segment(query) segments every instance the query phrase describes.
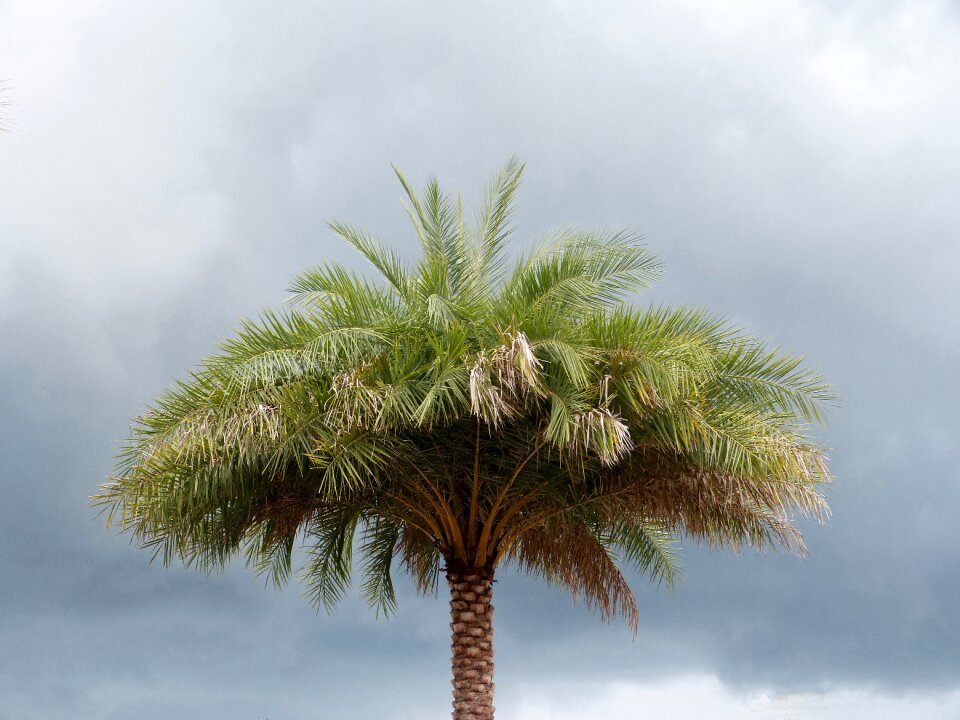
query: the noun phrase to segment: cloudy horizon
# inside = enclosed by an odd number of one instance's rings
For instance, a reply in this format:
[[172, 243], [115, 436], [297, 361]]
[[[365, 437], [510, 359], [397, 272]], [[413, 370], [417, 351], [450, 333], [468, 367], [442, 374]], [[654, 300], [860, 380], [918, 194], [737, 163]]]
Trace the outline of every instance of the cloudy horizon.
[[88, 499], [108, 475], [133, 416], [216, 347], [243, 318], [282, 305], [294, 274], [324, 260], [365, 267], [324, 225], [333, 217], [367, 228], [410, 258], [417, 254], [390, 162], [419, 186], [431, 175], [472, 204], [495, 171], [515, 152], [528, 164], [518, 199], [517, 250], [556, 227], [634, 228], [665, 265], [665, 279], [637, 302], [706, 307], [773, 345], [801, 354], [835, 386], [842, 401], [815, 435], [828, 449], [836, 482], [826, 490], [833, 513], [827, 525], [802, 524], [811, 555], [718, 552], [682, 542], [683, 578], [672, 592], [632, 577], [642, 615], [637, 638], [534, 579], [504, 572], [496, 592], [497, 715], [504, 718], [645, 717], [825, 720], [871, 718], [953, 720], [960, 716], [960, 544], [958, 463], [960, 310], [957, 190], [960, 185], [960, 11], [950, 2], [584, 3], [307, 3], [0, 0], [0, 74], [7, 131], [0, 133], [0, 450], [4, 496], [0, 512], [0, 718], [412, 719], [449, 713], [449, 642], [446, 598], [420, 598], [401, 576], [398, 614], [383, 622], [352, 593], [331, 615], [308, 608], [297, 582], [277, 592], [237, 562], [221, 575], [162, 567], [96, 518]]

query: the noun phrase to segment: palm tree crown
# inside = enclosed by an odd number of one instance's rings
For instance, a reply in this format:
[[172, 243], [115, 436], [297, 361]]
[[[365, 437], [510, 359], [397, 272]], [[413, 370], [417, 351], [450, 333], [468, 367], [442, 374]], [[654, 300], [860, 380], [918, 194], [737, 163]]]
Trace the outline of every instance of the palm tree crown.
[[[221, 567], [235, 552], [282, 584], [290, 575], [294, 546], [301, 540], [309, 553], [302, 573], [312, 600], [329, 606], [341, 597], [350, 580], [354, 555], [362, 562], [362, 590], [371, 603], [388, 612], [395, 606], [391, 567], [398, 563], [425, 593], [434, 591], [444, 570], [454, 592], [454, 676], [458, 688], [457, 629], [486, 611], [469, 593], [487, 594], [495, 570], [507, 563], [565, 587], [609, 618], [620, 613], [635, 628], [638, 609], [620, 568], [628, 566], [668, 583], [676, 573], [671, 541], [678, 534], [733, 549], [775, 543], [802, 552], [802, 539], [790, 522], [792, 510], [822, 518], [827, 508], [817, 488], [829, 478], [822, 451], [804, 436], [807, 423], [820, 421], [830, 390], [797, 359], [771, 350], [702, 310], [633, 307], [628, 298], [657, 279], [661, 266], [632, 233], [562, 231], [512, 262], [508, 253], [512, 200], [524, 168], [514, 159], [495, 178], [473, 223], [433, 179], [419, 195], [398, 172], [423, 254], [415, 267], [353, 225], [334, 222], [330, 227], [372, 263], [379, 276], [372, 281], [331, 263], [300, 274], [291, 287], [293, 308], [248, 322], [188, 379], [163, 396], [138, 420], [115, 475], [96, 500], [167, 562], [177, 558], [204, 568]], [[465, 681], [454, 717], [492, 717], [492, 706], [467, 693], [492, 695], [492, 660], [466, 675], [487, 680], [479, 690]], [[479, 650], [462, 653], [487, 657], [489, 622]]]

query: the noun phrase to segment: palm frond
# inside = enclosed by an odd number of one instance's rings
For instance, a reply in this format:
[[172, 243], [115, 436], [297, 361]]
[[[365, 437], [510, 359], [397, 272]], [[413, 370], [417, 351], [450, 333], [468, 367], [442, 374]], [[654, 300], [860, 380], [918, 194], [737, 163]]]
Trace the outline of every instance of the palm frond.
[[837, 398], [820, 375], [802, 366], [803, 359], [783, 354], [778, 350], [768, 350], [763, 344], [747, 340], [741, 340], [730, 344], [717, 358], [717, 372], [711, 394], [744, 405], [764, 408], [770, 411], [788, 413], [806, 421], [821, 423], [825, 421], [825, 408]]
[[495, 178], [486, 191], [478, 217], [478, 244], [476, 264], [478, 279], [489, 289], [501, 281], [505, 257], [505, 249], [511, 235], [511, 224], [513, 213], [512, 202], [519, 187], [525, 165], [514, 155], [508, 161]]
[[609, 233], [586, 233], [564, 232], [556, 239], [546, 241], [529, 257], [519, 263], [504, 288], [505, 297], [513, 313], [520, 317], [532, 316], [545, 311], [567, 311], [582, 314], [592, 309], [614, 306], [630, 294], [647, 287], [660, 276], [660, 262], [641, 245], [638, 237], [627, 231]]
[[306, 585], [306, 596], [314, 607], [322, 605], [330, 612], [343, 597], [351, 583], [354, 536], [361, 516], [358, 508], [347, 505], [334, 505], [321, 512], [306, 527], [308, 545], [307, 550], [308, 559], [301, 573]]
[[675, 548], [675, 540], [672, 534], [663, 527], [644, 519], [618, 513], [603, 541], [619, 549], [624, 560], [640, 573], [657, 582], [662, 582], [671, 589], [675, 584], [680, 572], [679, 561]]
[[402, 525], [391, 519], [383, 516], [367, 517], [362, 530], [360, 554], [364, 557], [362, 593], [368, 603], [386, 616], [392, 615], [396, 608], [396, 598], [391, 571], [391, 567], [398, 550], [398, 546], [403, 530]]
[[387, 282], [390, 288], [405, 302], [409, 302], [409, 297], [411, 290], [411, 279], [407, 270], [396, 253], [363, 231], [350, 225], [335, 220], [328, 223], [328, 227], [340, 237], [352, 245], [379, 273]]
[[633, 594], [607, 548], [590, 529], [581, 524], [559, 521], [532, 529], [523, 535], [505, 558], [505, 564], [514, 564], [523, 572], [539, 576], [551, 583], [565, 587], [575, 600], [582, 598], [588, 606], [598, 609], [603, 619], [609, 621], [616, 615], [624, 616], [633, 632], [637, 630], [639, 614]]
[[340, 266], [325, 264], [306, 271], [296, 278], [289, 288], [292, 303], [305, 306], [331, 323], [339, 325], [364, 325], [396, 319], [398, 310], [396, 300], [389, 292], [366, 281]]

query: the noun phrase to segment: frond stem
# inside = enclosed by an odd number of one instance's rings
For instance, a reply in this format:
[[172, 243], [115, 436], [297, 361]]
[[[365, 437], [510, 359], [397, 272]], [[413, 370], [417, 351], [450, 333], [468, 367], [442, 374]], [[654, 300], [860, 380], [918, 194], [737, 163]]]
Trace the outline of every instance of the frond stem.
[[474, 458], [474, 468], [472, 484], [467, 537], [471, 544], [475, 543], [477, 539], [477, 528], [479, 513], [480, 468], [480, 456], [481, 424], [480, 419], [478, 416], [476, 434]]
[[476, 557], [477, 567], [481, 566], [487, 554], [493, 528], [498, 512], [508, 493], [524, 468], [540, 451], [547, 443], [546, 437], [536, 442], [534, 448], [517, 466], [511, 476], [498, 495], [485, 520], [477, 546]]

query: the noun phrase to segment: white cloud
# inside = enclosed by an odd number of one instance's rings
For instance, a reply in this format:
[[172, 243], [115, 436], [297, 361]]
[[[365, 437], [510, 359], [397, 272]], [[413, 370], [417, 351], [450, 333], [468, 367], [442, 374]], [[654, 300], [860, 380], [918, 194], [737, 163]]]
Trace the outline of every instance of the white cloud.
[[677, 678], [654, 684], [635, 684], [619, 683], [602, 686], [559, 685], [545, 690], [543, 686], [525, 689], [499, 703], [502, 713], [520, 720], [580, 720], [584, 718], [603, 718], [607, 720], [630, 720], [668, 717], [672, 720], [702, 720], [705, 716], [717, 720], [902, 720], [907, 717], [913, 720], [955, 720], [960, 714], [960, 692], [895, 697], [863, 691], [840, 690], [835, 692], [783, 694], [757, 692], [737, 693], [723, 686], [715, 677], [698, 675]]
[[4, 137], [0, 193], [5, 202], [0, 221], [0, 286], [10, 292], [23, 265], [46, 272], [61, 295], [99, 308], [188, 282], [223, 239], [225, 203], [207, 184], [205, 157], [218, 142], [219, 95], [212, 90], [230, 86], [230, 68], [211, 51], [204, 43], [193, 42], [190, 55], [177, 51], [202, 25], [213, 48], [219, 25], [166, 4], [120, 6], [97, 2], [61, 4], [9, 3], [0, 19], [18, 32], [3, 39], [0, 68], [9, 82], [10, 120], [16, 129]]
[[688, 0], [658, 6], [613, 2], [586, 4], [562, 0], [558, 3], [567, 21], [612, 56], [663, 83], [674, 84], [682, 77], [694, 80], [691, 90], [704, 88], [703, 81], [714, 82], [731, 99], [740, 94], [742, 105], [731, 104], [727, 109], [732, 116], [745, 111], [754, 125], [765, 124], [753, 101], [771, 103], [802, 129], [851, 150], [890, 152], [904, 145], [958, 149], [955, 121], [960, 110], [960, 100], [953, 90], [960, 49], [956, 41], [955, 9], [941, 2], [878, 3], [874, 6], [856, 3], [844, 10], [831, 5], [785, 1], [758, 4], [746, 2], [705, 3]]

